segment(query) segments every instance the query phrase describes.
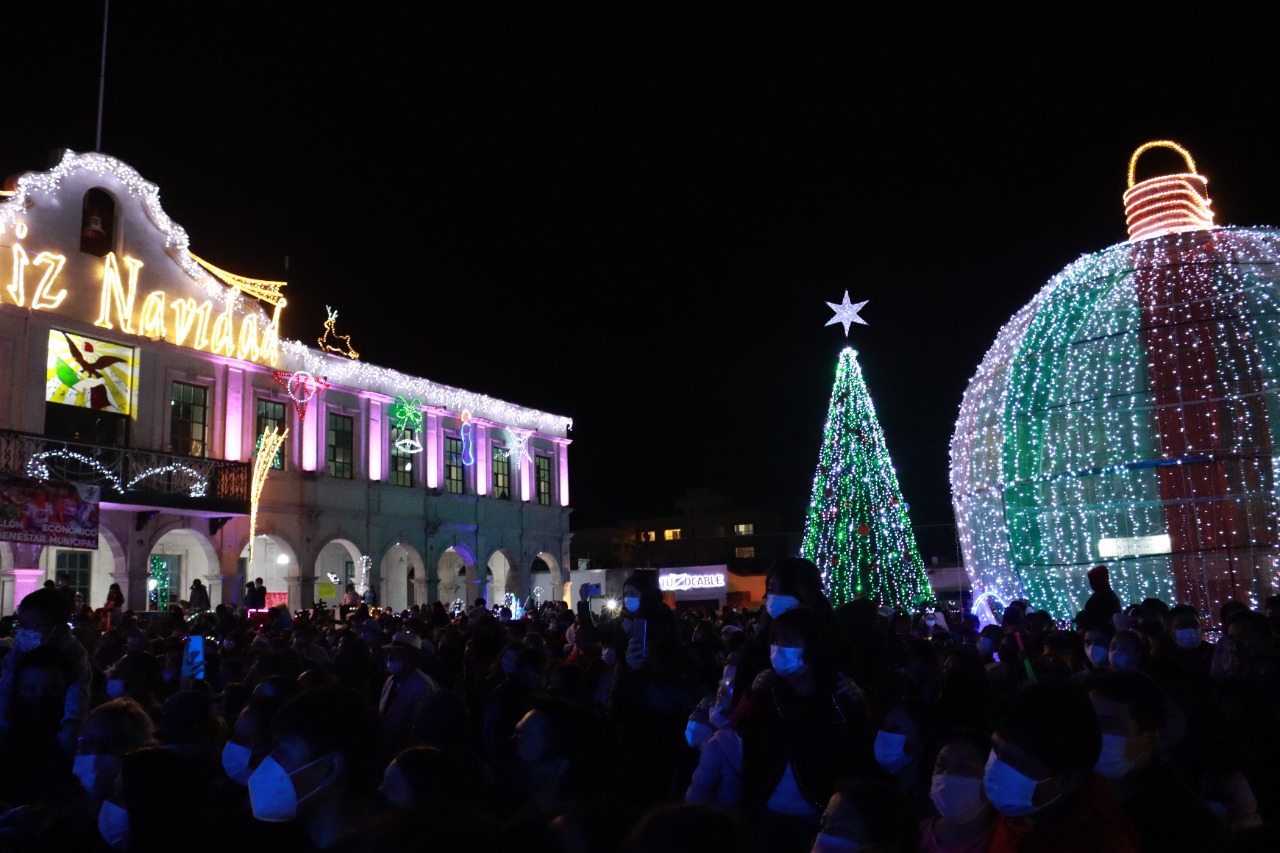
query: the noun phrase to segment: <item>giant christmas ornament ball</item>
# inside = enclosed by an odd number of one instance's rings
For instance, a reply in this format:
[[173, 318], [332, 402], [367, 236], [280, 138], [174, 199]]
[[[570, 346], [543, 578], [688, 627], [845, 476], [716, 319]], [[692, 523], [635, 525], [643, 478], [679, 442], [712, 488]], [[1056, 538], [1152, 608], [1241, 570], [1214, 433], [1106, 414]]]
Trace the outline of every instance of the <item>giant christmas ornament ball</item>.
[[[1075, 617], [1091, 592], [1085, 573], [1098, 563], [1109, 566], [1112, 586], [1125, 604], [1151, 597], [1193, 605], [1212, 623], [1222, 602], [1234, 599], [1255, 607], [1275, 590], [1278, 565], [1276, 446], [1280, 428], [1280, 230], [1215, 226], [1206, 181], [1185, 149], [1164, 140], [1142, 146], [1132, 155], [1125, 204], [1130, 240], [1080, 258], [1050, 280], [1000, 331], [965, 392], [951, 446], [951, 486], [963, 556], [978, 610], [1024, 598], [1061, 620]], [[1156, 147], [1173, 150], [1185, 160], [1186, 172], [1134, 181], [1139, 156]]]

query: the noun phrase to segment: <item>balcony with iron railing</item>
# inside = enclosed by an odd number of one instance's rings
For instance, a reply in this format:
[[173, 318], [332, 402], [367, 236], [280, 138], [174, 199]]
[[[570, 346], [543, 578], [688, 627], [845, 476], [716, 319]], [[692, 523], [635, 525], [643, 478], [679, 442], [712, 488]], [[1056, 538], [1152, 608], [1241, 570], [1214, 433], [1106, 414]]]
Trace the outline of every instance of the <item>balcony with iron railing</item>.
[[51, 438], [41, 435], [0, 430], [0, 473], [44, 479], [54, 479], [100, 486], [101, 501], [134, 507], [182, 510], [205, 514], [229, 515], [249, 513], [251, 472], [249, 463], [186, 456], [136, 449], [88, 444]]

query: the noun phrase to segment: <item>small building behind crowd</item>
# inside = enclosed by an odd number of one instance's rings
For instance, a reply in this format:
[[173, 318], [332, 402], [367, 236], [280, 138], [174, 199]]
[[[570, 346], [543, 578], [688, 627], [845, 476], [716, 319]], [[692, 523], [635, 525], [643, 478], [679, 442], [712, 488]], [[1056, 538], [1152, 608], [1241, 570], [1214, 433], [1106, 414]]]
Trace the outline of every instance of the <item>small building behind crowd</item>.
[[49, 170], [11, 178], [0, 201], [0, 451], [0, 612], [9, 613], [25, 593], [52, 579], [94, 608], [102, 605], [112, 582], [120, 585], [128, 608], [157, 610], [183, 601], [198, 578], [214, 602], [240, 603], [246, 582], [262, 577], [271, 603], [299, 608], [338, 603], [348, 582], [377, 604], [397, 610], [431, 601], [524, 600], [534, 593], [555, 600], [569, 595], [569, 419], [360, 361], [332, 311], [316, 346], [279, 337], [280, 320], [287, 307], [286, 283], [242, 277], [192, 253], [187, 233], [161, 209], [158, 189], [126, 164], [106, 155], [68, 152]]

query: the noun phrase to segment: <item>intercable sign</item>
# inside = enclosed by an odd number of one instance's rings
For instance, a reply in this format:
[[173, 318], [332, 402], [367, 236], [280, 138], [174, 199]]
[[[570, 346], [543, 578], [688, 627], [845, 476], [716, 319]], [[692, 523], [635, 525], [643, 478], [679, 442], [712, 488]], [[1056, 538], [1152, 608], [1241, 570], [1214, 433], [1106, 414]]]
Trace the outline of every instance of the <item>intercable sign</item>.
[[721, 574], [699, 574], [675, 573], [659, 576], [659, 588], [663, 591], [680, 591], [692, 589], [711, 588], [721, 588], [726, 586], [725, 576]]

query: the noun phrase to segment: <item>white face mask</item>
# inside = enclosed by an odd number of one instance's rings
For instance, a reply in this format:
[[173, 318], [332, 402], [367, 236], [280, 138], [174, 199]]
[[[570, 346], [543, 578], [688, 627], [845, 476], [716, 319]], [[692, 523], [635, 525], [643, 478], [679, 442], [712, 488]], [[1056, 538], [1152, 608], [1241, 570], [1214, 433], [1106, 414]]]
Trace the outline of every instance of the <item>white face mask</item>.
[[861, 848], [857, 841], [836, 836], [826, 833], [818, 833], [809, 853], [855, 853]]
[[329, 758], [328, 753], [298, 768], [292, 774], [287, 771], [271, 756], [267, 756], [249, 778], [248, 786], [252, 810], [255, 818], [267, 822], [283, 822], [293, 819], [296, 815], [298, 806], [319, 791], [322, 786], [317, 787], [303, 797], [298, 797], [292, 778], [295, 774]]
[[1090, 660], [1095, 667], [1102, 666], [1109, 662], [1109, 650], [1105, 645], [1099, 644], [1093, 644], [1086, 647], [1086, 652]]
[[225, 743], [222, 755], [222, 765], [229, 778], [241, 786], [247, 785], [249, 778], [253, 771], [251, 765], [252, 749], [229, 740]]
[[1118, 779], [1128, 774], [1134, 768], [1135, 760], [1127, 757], [1129, 738], [1119, 735], [1104, 733], [1102, 737], [1102, 748], [1094, 769], [1099, 774], [1109, 779]]
[[96, 797], [104, 798], [110, 794], [120, 771], [120, 761], [116, 756], [103, 754], [89, 755], [76, 754], [73, 764], [73, 773], [86, 791]]
[[777, 674], [784, 677], [801, 673], [806, 666], [803, 660], [803, 648], [770, 645], [770, 658], [771, 666]]
[[125, 695], [126, 691], [125, 686], [125, 681], [122, 679], [108, 679], [106, 686], [106, 692], [109, 698], [119, 698]]
[[1187, 649], [1194, 649], [1199, 647], [1201, 639], [1200, 630], [1196, 628], [1185, 628], [1175, 630], [1175, 642], [1180, 648]]
[[874, 743], [874, 755], [878, 764], [890, 773], [896, 772], [906, 767], [911, 762], [911, 757], [905, 753], [905, 744], [907, 735], [881, 730], [877, 733]]
[[1039, 809], [1032, 803], [1039, 781], [1027, 776], [1001, 760], [993, 752], [987, 762], [983, 784], [986, 795], [992, 806], [1003, 815], [1014, 817], [1030, 815]]
[[97, 823], [98, 829], [104, 841], [112, 848], [118, 850], [126, 850], [129, 831], [129, 818], [127, 810], [109, 800], [104, 800], [100, 808]]
[[625, 610], [631, 613], [638, 613], [641, 605], [641, 599], [638, 597], [625, 597], [623, 601]]
[[800, 603], [797, 597], [785, 595], [773, 594], [769, 594], [766, 598], [766, 611], [771, 618], [777, 618], [784, 613], [794, 609], [798, 607]]
[[930, 797], [941, 816], [951, 824], [964, 824], [977, 817], [984, 810], [986, 803], [982, 788], [982, 778], [941, 773], [933, 775], [930, 790]]

